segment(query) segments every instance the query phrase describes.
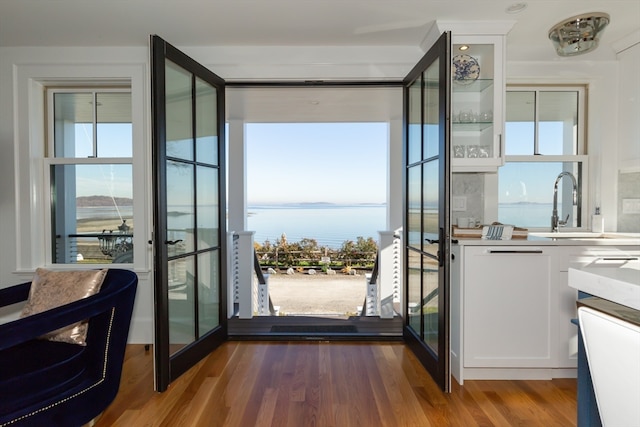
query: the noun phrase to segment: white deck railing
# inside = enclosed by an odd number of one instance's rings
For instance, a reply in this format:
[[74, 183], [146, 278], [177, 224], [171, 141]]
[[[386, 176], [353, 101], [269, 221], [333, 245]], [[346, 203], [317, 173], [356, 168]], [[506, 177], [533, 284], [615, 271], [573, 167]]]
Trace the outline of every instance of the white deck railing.
[[[229, 232], [228, 243], [230, 248], [229, 271], [229, 287], [230, 291], [229, 310], [230, 316], [236, 315], [242, 319], [247, 319], [257, 315], [271, 315], [274, 311], [270, 309], [269, 286], [269, 274], [264, 275], [264, 283], [260, 283], [254, 269], [255, 256], [254, 249], [254, 232], [248, 231]], [[401, 299], [402, 277], [402, 245], [399, 231], [380, 231], [379, 236], [378, 269], [377, 278], [369, 274], [365, 275], [366, 296], [362, 314], [366, 316], [378, 316], [382, 318], [391, 318], [395, 316], [394, 303], [399, 303]]]

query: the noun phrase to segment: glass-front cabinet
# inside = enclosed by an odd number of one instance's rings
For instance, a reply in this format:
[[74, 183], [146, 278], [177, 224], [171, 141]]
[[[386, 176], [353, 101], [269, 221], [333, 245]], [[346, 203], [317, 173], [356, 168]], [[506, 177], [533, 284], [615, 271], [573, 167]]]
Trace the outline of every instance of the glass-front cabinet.
[[504, 59], [504, 35], [457, 35], [453, 32], [451, 54], [452, 59], [451, 68], [452, 75], [451, 96], [451, 164], [453, 172], [495, 172], [499, 166], [503, 165], [504, 153], [503, 145], [505, 84]]

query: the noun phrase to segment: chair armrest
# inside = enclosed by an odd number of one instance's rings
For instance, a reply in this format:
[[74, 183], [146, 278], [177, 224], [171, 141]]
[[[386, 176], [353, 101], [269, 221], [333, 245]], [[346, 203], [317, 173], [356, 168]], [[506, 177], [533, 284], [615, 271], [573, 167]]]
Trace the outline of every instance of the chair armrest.
[[80, 321], [85, 320], [105, 312], [116, 306], [120, 292], [126, 290], [123, 288], [107, 294], [98, 294], [36, 314], [22, 318], [0, 325], [0, 350], [4, 350], [36, 338], [50, 332]]
[[28, 299], [29, 292], [30, 290], [31, 282], [28, 282], [17, 285], [15, 285], [6, 288], [0, 289], [0, 307], [11, 305]]

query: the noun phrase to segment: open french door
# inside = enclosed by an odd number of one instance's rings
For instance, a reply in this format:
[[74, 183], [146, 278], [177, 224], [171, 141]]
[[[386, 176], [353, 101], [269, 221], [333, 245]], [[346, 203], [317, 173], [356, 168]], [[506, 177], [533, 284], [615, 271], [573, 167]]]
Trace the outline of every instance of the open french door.
[[156, 35], [151, 37], [151, 58], [154, 202], [154, 266], [155, 342], [154, 346], [156, 390], [164, 392], [170, 383], [227, 339], [226, 286], [226, 241], [224, 102], [225, 81]]
[[439, 386], [445, 391], [449, 391], [449, 351], [449, 271], [450, 241], [449, 228], [450, 148], [449, 136], [450, 100], [450, 33], [446, 32], [436, 42], [403, 81], [404, 123], [404, 140], [403, 144], [405, 167], [404, 191], [405, 237], [405, 316], [404, 338]]

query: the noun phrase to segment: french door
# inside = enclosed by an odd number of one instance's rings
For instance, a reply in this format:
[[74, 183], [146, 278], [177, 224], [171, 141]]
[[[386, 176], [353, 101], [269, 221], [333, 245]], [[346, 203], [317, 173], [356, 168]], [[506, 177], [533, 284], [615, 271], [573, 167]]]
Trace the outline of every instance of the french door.
[[404, 190], [405, 238], [405, 313], [404, 338], [437, 383], [446, 392], [449, 388], [449, 275], [450, 238], [449, 233], [450, 146], [449, 137], [450, 61], [450, 32], [442, 35], [404, 80], [404, 140], [403, 144], [405, 167]]
[[224, 80], [157, 36], [151, 36], [154, 206], [154, 235], [155, 367], [156, 390], [163, 391], [174, 380], [224, 341], [227, 337], [226, 310], [226, 257], [224, 145]]

